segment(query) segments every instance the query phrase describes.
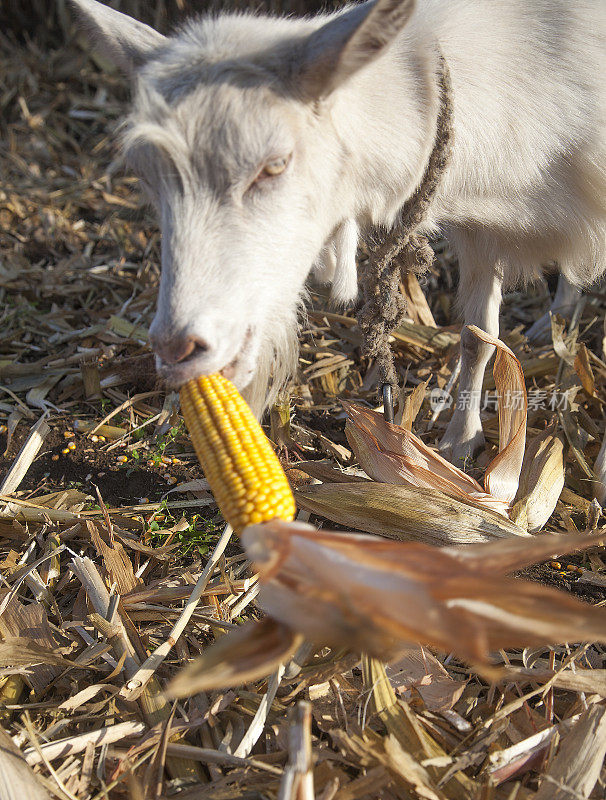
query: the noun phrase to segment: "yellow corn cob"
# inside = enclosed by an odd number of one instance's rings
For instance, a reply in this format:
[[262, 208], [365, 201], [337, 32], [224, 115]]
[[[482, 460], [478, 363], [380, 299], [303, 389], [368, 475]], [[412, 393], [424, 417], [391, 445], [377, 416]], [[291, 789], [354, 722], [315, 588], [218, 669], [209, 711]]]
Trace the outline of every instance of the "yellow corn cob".
[[193, 379], [181, 387], [180, 394], [182, 411], [198, 457], [216, 500], [225, 518], [239, 534], [247, 525], [278, 518], [291, 521], [295, 514], [295, 503], [288, 481], [269, 441], [248, 406], [232, 383], [219, 373]]

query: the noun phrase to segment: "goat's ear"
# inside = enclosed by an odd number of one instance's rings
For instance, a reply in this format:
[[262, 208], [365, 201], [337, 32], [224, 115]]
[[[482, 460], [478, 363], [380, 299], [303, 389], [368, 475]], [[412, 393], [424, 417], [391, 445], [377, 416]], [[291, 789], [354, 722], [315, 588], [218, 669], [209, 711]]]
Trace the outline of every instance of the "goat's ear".
[[89, 35], [94, 46], [129, 74], [148, 58], [152, 51], [159, 47], [166, 41], [165, 37], [150, 27], [95, 0], [70, 0], [75, 8], [83, 28]]
[[308, 98], [319, 99], [325, 97], [357, 71], [380, 55], [394, 40], [410, 19], [415, 6], [415, 0], [377, 0], [356, 6], [331, 20], [311, 35], [305, 43], [303, 53], [295, 69], [298, 86]]

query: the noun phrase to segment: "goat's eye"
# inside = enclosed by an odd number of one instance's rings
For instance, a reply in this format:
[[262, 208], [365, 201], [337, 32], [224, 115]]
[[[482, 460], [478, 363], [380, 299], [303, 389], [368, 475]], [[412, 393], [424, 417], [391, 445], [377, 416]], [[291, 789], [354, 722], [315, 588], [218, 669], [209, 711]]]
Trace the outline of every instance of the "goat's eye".
[[253, 189], [264, 186], [269, 187], [272, 179], [279, 176], [284, 173], [290, 162], [292, 154], [269, 160], [260, 168], [255, 177], [250, 184], [248, 189]]
[[266, 163], [261, 172], [259, 177], [273, 177], [279, 175], [284, 172], [290, 160], [290, 156], [287, 156], [275, 159]]

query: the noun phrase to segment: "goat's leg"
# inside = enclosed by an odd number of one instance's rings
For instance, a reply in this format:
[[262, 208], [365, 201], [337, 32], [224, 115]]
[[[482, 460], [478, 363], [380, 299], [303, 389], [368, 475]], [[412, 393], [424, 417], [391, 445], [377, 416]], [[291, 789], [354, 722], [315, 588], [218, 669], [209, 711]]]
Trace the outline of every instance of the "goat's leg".
[[336, 260], [334, 244], [331, 238], [329, 239], [318, 255], [312, 269], [312, 275], [319, 284], [330, 284], [334, 279], [336, 268]]
[[356, 259], [359, 234], [358, 225], [354, 219], [346, 219], [336, 227], [319, 254], [312, 270], [315, 279], [322, 284], [332, 284], [330, 296], [332, 303], [339, 306], [346, 305], [356, 299], [358, 291]]
[[336, 266], [332, 282], [331, 299], [336, 305], [345, 305], [356, 299], [358, 290], [356, 258], [359, 234], [358, 225], [354, 219], [347, 219], [335, 230], [334, 239]]
[[[463, 459], [473, 454], [484, 445], [484, 437], [481, 424], [480, 411], [482, 407], [482, 386], [486, 366], [495, 348], [482, 342], [464, 328], [461, 339], [461, 366], [457, 402], [451, 419], [440, 445], [441, 452], [457, 465]], [[502, 280], [497, 267], [485, 270], [465, 269], [464, 262], [460, 262], [461, 272], [459, 291], [459, 301], [463, 308], [465, 325], [473, 324], [495, 336], [499, 335], [499, 314]]]
[[578, 301], [582, 293], [580, 289], [570, 283], [564, 275], [560, 274], [555, 295], [551, 305], [549, 311], [537, 320], [529, 329], [526, 334], [527, 339], [534, 344], [541, 344], [548, 343], [551, 339], [551, 314], [557, 313], [567, 317], [571, 316]]

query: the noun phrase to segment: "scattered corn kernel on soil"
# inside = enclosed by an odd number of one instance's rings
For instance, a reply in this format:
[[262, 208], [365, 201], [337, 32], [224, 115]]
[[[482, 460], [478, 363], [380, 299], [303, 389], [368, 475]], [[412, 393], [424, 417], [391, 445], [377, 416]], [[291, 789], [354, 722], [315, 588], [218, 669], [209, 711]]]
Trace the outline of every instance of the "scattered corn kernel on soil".
[[[75, 436], [65, 439], [65, 432], [72, 433], [71, 428], [58, 425], [50, 430], [39, 453], [31, 465], [20, 485], [20, 489], [34, 493], [59, 490], [67, 486], [95, 493], [95, 487], [99, 487], [104, 501], [113, 506], [129, 504], [133, 499], [149, 498], [157, 501], [176, 484], [199, 478], [199, 469], [196, 464], [172, 463], [172, 458], [164, 457], [150, 453], [147, 460], [125, 456], [122, 448], [107, 452], [107, 442], [92, 442], [86, 436]], [[21, 430], [17, 430], [6, 453], [7, 435], [0, 436], [0, 445], [3, 454], [1, 462], [3, 473], [7, 471], [26, 439], [29, 431], [23, 425]], [[72, 449], [67, 447], [71, 442], [76, 446]]]
[[[394, 670], [400, 743], [397, 747], [370, 705], [357, 658], [326, 649], [311, 654], [301, 672], [285, 675], [265, 712], [266, 680], [197, 696], [150, 713], [150, 694], [129, 703], [117, 694], [126, 681], [126, 663], [139, 662], [166, 640], [220, 536], [224, 523], [207, 487], [179, 413], [177, 397], [157, 384], [147, 340], [159, 279], [159, 233], [135, 179], [123, 171], [114, 133], [129, 97], [124, 79], [75, 35], [66, 1], [5, 0], [0, 9], [0, 503], [0, 768], [16, 792], [0, 798], [55, 797], [82, 800], [160, 798], [235, 800], [295, 798], [282, 787], [289, 754], [288, 727], [298, 699], [311, 699], [314, 796], [326, 800], [364, 799], [511, 800], [606, 796], [600, 761], [606, 751], [606, 650], [594, 643], [495, 654], [496, 662], [518, 668], [517, 676], [493, 686], [448, 653], [411, 651]], [[528, 440], [553, 423], [564, 440], [566, 485], [546, 530], [569, 533], [587, 528], [591, 472], [604, 429], [606, 361], [604, 350], [605, 293], [594, 289], [562, 332], [568, 346], [581, 354], [574, 367], [560, 361], [548, 330], [545, 345], [528, 345], [523, 331], [548, 308], [553, 279], [526, 291], [507, 294], [501, 315], [504, 338], [523, 363], [529, 396]], [[331, 480], [330, 470], [356, 470], [345, 435], [340, 396], [375, 405], [372, 366], [361, 359], [354, 311], [332, 312], [322, 291], [312, 286], [310, 312], [301, 329], [299, 370], [290, 388], [291, 422], [275, 409], [267, 427], [294, 484]], [[442, 435], [450, 412], [444, 411], [431, 426], [430, 391], [446, 385], [455, 366], [460, 327], [453, 304], [457, 265], [447, 245], [439, 240], [432, 272], [401, 287], [409, 297], [410, 319], [395, 333], [394, 349], [407, 403], [415, 387], [425, 385], [412, 429], [431, 445]], [[249, 565], [235, 540], [213, 570], [196, 612], [155, 675], [161, 687], [228, 627], [259, 617]], [[606, 601], [606, 553], [598, 548], [532, 568], [524, 574], [595, 603]], [[212, 7], [203, 0], [124, 0], [113, 4], [163, 28], [190, 12]], [[464, 467], [479, 479], [496, 450], [497, 417], [490, 401], [484, 413], [487, 449]], [[98, 579], [118, 600], [109, 626], [96, 584]], [[270, 6], [287, 11], [314, 11], [315, 3], [283, 0]], [[345, 526], [312, 515], [315, 525], [345, 530]], [[69, 565], [75, 556], [91, 557], [77, 574]], [[10, 747], [26, 756], [27, 763], [9, 755]]]

